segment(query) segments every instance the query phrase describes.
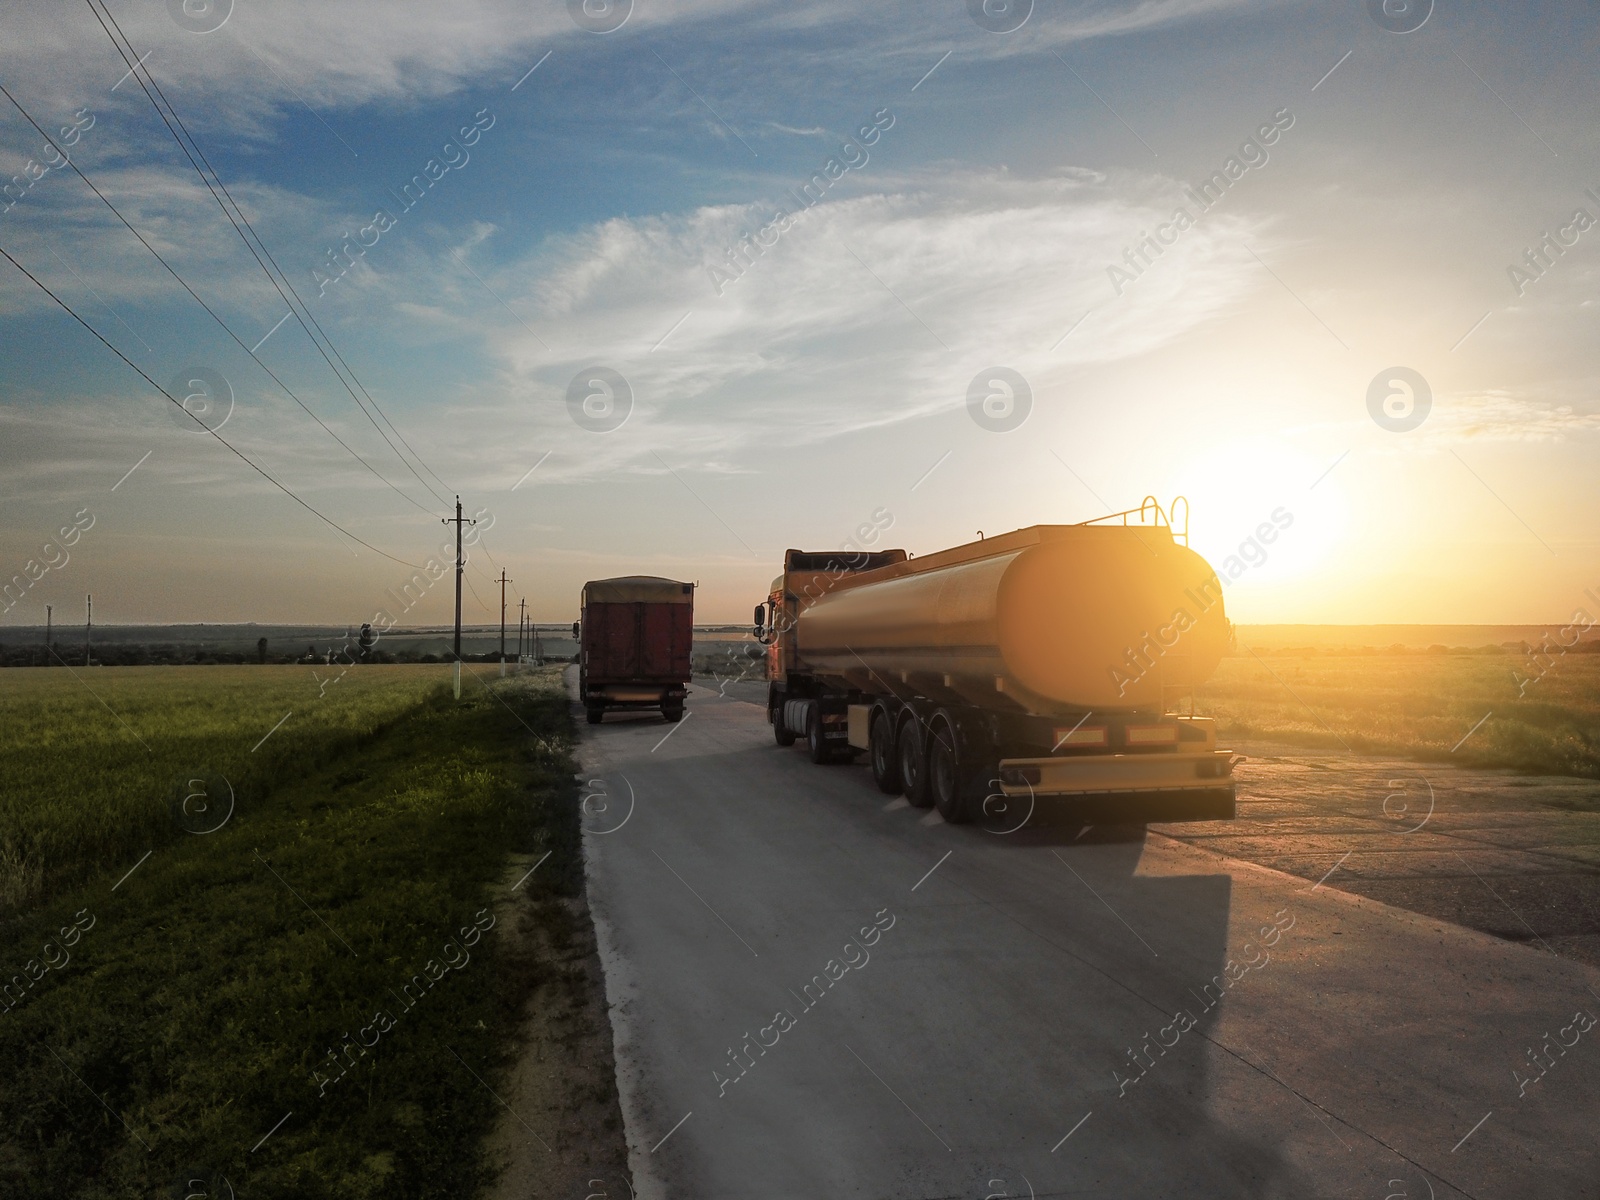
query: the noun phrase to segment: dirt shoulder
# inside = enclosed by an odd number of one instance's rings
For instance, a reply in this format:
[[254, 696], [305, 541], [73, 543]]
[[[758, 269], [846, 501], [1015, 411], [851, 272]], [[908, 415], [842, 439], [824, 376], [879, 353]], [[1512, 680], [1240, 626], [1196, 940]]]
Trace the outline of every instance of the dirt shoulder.
[[[514, 1059], [501, 1078], [500, 1117], [484, 1148], [500, 1175], [485, 1195], [490, 1200], [578, 1200], [583, 1197], [632, 1197], [604, 980], [584, 887], [579, 788], [573, 778], [548, 801], [556, 811], [531, 814], [543, 835], [528, 853], [513, 855], [497, 907], [512, 948], [535, 985], [519, 1008]], [[563, 690], [558, 673], [550, 683]]]
[[[529, 963], [544, 963], [543, 980], [522, 1012], [517, 1059], [505, 1077], [502, 1115], [485, 1149], [501, 1172], [497, 1182], [486, 1194], [489, 1200], [571, 1200], [592, 1195], [630, 1197], [626, 1147], [616, 1089], [611, 1027], [605, 999], [605, 987], [587, 903], [582, 895], [506, 903], [506, 932]], [[508, 878], [508, 886], [533, 865], [519, 861]]]

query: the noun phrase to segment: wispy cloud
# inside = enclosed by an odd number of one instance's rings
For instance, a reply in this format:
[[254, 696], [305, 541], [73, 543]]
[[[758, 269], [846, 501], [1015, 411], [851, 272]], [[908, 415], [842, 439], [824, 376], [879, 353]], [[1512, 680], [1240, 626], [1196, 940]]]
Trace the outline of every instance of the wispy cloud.
[[1486, 391], [1436, 401], [1427, 421], [1421, 430], [1429, 443], [1496, 442], [1555, 442], [1600, 432], [1600, 412], [1575, 410], [1573, 406], [1514, 394], [1504, 391]]
[[[944, 172], [921, 187], [818, 204], [719, 297], [705, 269], [727, 246], [771, 216], [771, 205], [706, 207], [679, 217], [616, 218], [546, 244], [521, 260], [476, 266], [491, 287], [538, 331], [539, 341], [446, 256], [437, 269], [449, 298], [426, 315], [464, 337], [481, 337], [498, 369], [478, 400], [521, 436], [566, 449], [540, 475], [545, 482], [627, 466], [649, 471], [656, 452], [702, 468], [741, 462], [754, 445], [816, 443], [960, 408], [974, 374], [1004, 364], [1030, 379], [1038, 404], [1063, 404], [1071, 371], [1144, 353], [1229, 310], [1259, 284], [1259, 271], [1240, 245], [1265, 234], [1259, 223], [1234, 213], [1211, 216], [1119, 298], [1105, 272], [1131, 238], [1171, 213], [1146, 182], [1117, 184], [1076, 173], [1024, 181], [1001, 174]], [[627, 425], [605, 436], [588, 433], [566, 418], [565, 390], [576, 371], [595, 364], [619, 370], [632, 386], [635, 407]], [[1088, 310], [1083, 326], [1061, 346], [1061, 332]], [[681, 320], [668, 342], [652, 350], [662, 332]]]
[[[378, 103], [415, 105], [462, 90], [507, 87], [527, 69], [530, 50], [610, 47], [619, 43], [578, 30], [561, 3], [530, 6], [517, 0], [463, 0], [451, 5], [352, 0], [333, 6], [311, 0], [277, 0], [269, 5], [239, 3], [224, 26], [203, 36], [180, 29], [167, 15], [165, 4], [149, 4], [118, 14], [118, 21], [164, 85], [172, 87], [197, 127], [270, 139], [277, 117], [304, 104], [320, 112], [353, 112]], [[918, 55], [958, 34], [971, 41], [962, 53], [986, 57], [1035, 54], [1081, 41], [1130, 33], [1228, 11], [1278, 8], [1287, 0], [1090, 0], [1068, 14], [1039, 11], [1016, 37], [980, 35], [958, 5], [933, 22], [920, 4], [868, 10], [853, 1], [837, 0], [777, 9], [758, 0], [654, 0], [636, 5], [619, 38], [716, 22], [720, 33], [738, 25], [755, 38], [786, 28], [821, 34], [829, 48], [813, 47], [820, 61], [845, 62], [858, 52], [881, 64], [885, 56]], [[85, 6], [9, 5], [0, 14], [0, 70], [15, 88], [50, 112], [90, 103], [136, 110], [146, 103], [136, 87], [126, 83], [113, 98], [108, 89], [128, 68]], [[751, 74], [748, 86], [765, 88], [768, 73]], [[362, 130], [349, 127], [339, 134], [359, 144]], [[784, 132], [810, 134], [811, 129], [790, 126]]]
[[830, 137], [830, 131], [820, 126], [815, 126], [808, 128], [797, 128], [774, 121], [767, 121], [766, 126], [779, 132], [795, 136], [825, 138]]

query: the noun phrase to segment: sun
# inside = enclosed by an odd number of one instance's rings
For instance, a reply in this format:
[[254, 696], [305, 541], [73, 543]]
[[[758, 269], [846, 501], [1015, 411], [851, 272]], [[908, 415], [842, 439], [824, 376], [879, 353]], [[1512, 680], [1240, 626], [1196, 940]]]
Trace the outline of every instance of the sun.
[[1227, 579], [1242, 586], [1284, 581], [1317, 572], [1334, 556], [1349, 523], [1349, 505], [1335, 470], [1329, 472], [1327, 463], [1277, 438], [1251, 437], [1201, 447], [1176, 471], [1177, 491], [1190, 501], [1190, 545]]

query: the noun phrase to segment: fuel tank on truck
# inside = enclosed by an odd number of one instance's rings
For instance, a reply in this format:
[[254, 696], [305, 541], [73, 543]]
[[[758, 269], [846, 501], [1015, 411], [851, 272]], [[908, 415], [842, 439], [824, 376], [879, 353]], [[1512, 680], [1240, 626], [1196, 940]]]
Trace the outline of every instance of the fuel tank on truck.
[[797, 667], [871, 693], [958, 698], [986, 707], [1037, 712], [1164, 708], [1164, 696], [1202, 684], [1215, 670], [1230, 638], [1217, 574], [1201, 556], [1176, 541], [1166, 526], [1067, 525], [1032, 527], [844, 578], [807, 605], [802, 597], [795, 627]]

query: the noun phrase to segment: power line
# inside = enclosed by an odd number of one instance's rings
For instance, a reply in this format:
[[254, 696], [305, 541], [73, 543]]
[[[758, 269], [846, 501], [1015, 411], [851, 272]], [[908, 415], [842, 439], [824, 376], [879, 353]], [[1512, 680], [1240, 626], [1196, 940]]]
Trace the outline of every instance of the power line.
[[0, 245], [0, 254], [21, 272], [70, 316], [142, 378], [235, 455], [301, 506], [332, 528], [390, 561], [419, 569], [423, 567], [391, 555], [355, 535], [313, 507], [251, 459], [215, 430], [211, 429], [92, 326], [46, 285], [29, 271]]
[[4, 85], [0, 83], [0, 91], [37, 132], [64, 158], [78, 176], [121, 222], [212, 318], [278, 385], [283, 391], [338, 443], [369, 471], [408, 502], [426, 512], [430, 510], [397, 487], [335, 432], [268, 366], [244, 342], [176, 270], [123, 215], [120, 211], [70, 158]]
[[[96, 18], [129, 68], [133, 76], [186, 157], [197, 172], [228, 220], [290, 310], [300, 325], [358, 407], [400, 460], [420, 483], [437, 499], [444, 503], [444, 498], [430, 486], [379, 425], [351, 385], [352, 380], [369, 402], [412, 454], [435, 478], [439, 478], [420, 457], [360, 381], [299, 295], [292, 282], [273, 256], [223, 181], [220, 175], [212, 165], [197, 141], [190, 132], [175, 108], [167, 98], [147, 66], [142, 67], [144, 75], [140, 75], [141, 61], [135, 48], [102, 0], [101, 8], [97, 8], [93, 0], [86, 0]], [[330, 350], [349, 376], [349, 381], [329, 356]], [[288, 287], [289, 296], [284, 293], [284, 287]], [[155, 88], [155, 95], [151, 95], [151, 87]], [[173, 121], [179, 127], [174, 130]], [[289, 298], [290, 294], [295, 298], [292, 302]], [[261, 261], [264, 254], [267, 262]], [[161, 97], [159, 104], [155, 96]], [[316, 333], [311, 333], [314, 325]], [[146, 87], [145, 79], [150, 81]], [[129, 57], [131, 51], [134, 57]], [[218, 195], [219, 188], [222, 194]]]
[[[277, 291], [321, 355], [359, 408], [397, 456], [418, 481], [437, 499], [444, 503], [444, 498], [432, 489], [400, 451], [373, 417], [344, 376], [329, 357], [328, 351], [331, 349], [351, 378], [367, 397], [367, 399], [396, 433], [399, 432], [355, 376], [325, 333], [293, 286], [287, 275], [279, 265], [253, 227], [241, 207], [233, 197], [193, 136], [188, 130], [175, 108], [167, 98], [148, 67], [144, 67], [144, 76], [139, 75], [139, 70], [143, 63], [143, 57], [138, 56], [136, 50], [108, 9], [102, 15], [101, 10], [96, 8], [92, 0], [88, 0], [91, 10], [112, 42], [125, 63], [129, 64], [129, 70], [157, 112], [158, 116], [179, 145], [180, 149], [194, 168], [228, 220]], [[288, 286], [290, 293], [305, 311], [304, 316], [283, 292], [283, 285]], [[312, 333], [305, 321], [309, 316], [322, 340]], [[262, 259], [263, 253], [272, 265], [271, 270]], [[182, 131], [182, 137], [173, 126], [174, 120]], [[155, 87], [155, 96], [151, 94], [150, 87]], [[130, 50], [135, 55], [130, 61], [129, 54]], [[205, 163], [205, 170], [200, 166], [201, 161]], [[146, 86], [145, 78], [148, 78], [150, 86]], [[200, 161], [196, 161], [195, 154], [199, 154]], [[112, 28], [116, 28], [116, 34], [112, 33]], [[227, 203], [223, 201], [223, 196], [227, 197]], [[160, 97], [160, 103], [157, 102], [156, 96]], [[118, 34], [123, 39], [118, 42]], [[242, 220], [244, 228], [239, 227]], [[282, 285], [278, 282], [281, 275]], [[252, 244], [251, 236], [256, 240]], [[220, 188], [222, 195], [217, 195]], [[325, 340], [327, 348], [322, 345]], [[247, 236], [245, 229], [250, 230]], [[277, 275], [272, 274], [275, 268]], [[127, 50], [123, 49], [126, 42]], [[206, 171], [210, 171], [209, 178]], [[401, 440], [406, 442], [402, 435]]]

